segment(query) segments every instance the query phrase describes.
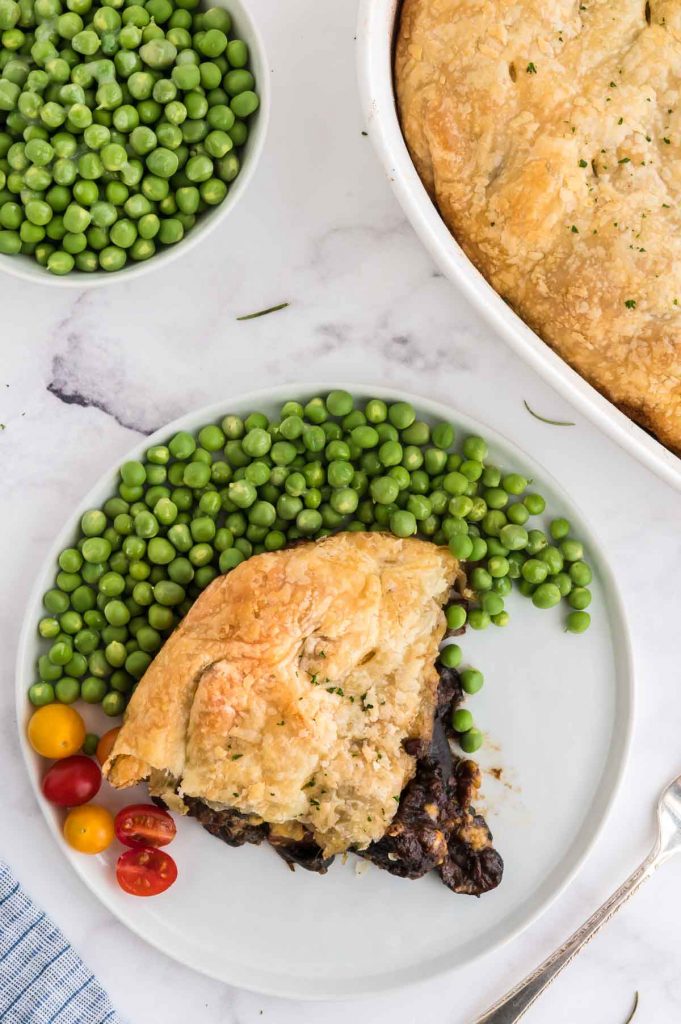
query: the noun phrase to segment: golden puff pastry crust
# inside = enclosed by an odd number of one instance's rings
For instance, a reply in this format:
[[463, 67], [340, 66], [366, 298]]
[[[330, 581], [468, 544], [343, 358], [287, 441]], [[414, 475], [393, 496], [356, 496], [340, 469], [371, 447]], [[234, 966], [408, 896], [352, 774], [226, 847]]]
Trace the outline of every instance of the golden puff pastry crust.
[[462, 0], [404, 0], [395, 54], [395, 82], [402, 127], [416, 167], [445, 221], [475, 265], [528, 324], [593, 385], [672, 449], [681, 452], [681, 0]]
[[160, 651], [135, 689], [121, 731], [103, 772], [114, 786], [125, 787], [148, 777], [152, 793], [199, 797], [213, 807], [231, 807], [253, 818], [289, 828], [304, 824], [327, 856], [354, 847], [361, 849], [382, 836], [395, 814], [400, 793], [415, 771], [415, 759], [402, 748], [404, 738], [431, 739], [438, 678], [434, 663], [446, 626], [442, 607], [454, 585], [466, 584], [459, 562], [445, 549], [428, 542], [377, 533], [341, 533], [323, 540], [253, 557], [210, 585]]

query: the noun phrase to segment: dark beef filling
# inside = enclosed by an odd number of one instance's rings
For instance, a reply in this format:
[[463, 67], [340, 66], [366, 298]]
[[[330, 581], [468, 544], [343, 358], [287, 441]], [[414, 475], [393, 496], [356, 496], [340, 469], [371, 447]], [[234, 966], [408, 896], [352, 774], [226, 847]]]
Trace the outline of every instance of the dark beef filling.
[[[448, 740], [452, 736], [451, 713], [462, 702], [463, 693], [458, 673], [437, 663], [440, 678], [433, 737], [429, 746], [417, 739], [406, 739], [403, 744], [405, 751], [417, 759], [415, 775], [402, 792], [397, 813], [383, 837], [357, 854], [395, 875], [415, 880], [435, 869], [447, 887], [455, 892], [478, 896], [496, 887], [503, 877], [503, 861], [492, 845], [492, 836], [483, 818], [474, 811], [472, 801], [480, 785], [480, 774], [476, 763], [452, 755]], [[277, 834], [267, 823], [255, 821], [233, 809], [213, 810], [200, 799], [185, 797], [188, 811], [211, 833], [231, 846], [240, 846], [246, 843], [259, 844], [266, 840], [293, 870], [296, 865], [323, 874], [335, 858], [325, 858], [310, 833], [296, 840]]]
[[[463, 696], [458, 675], [455, 670], [438, 665], [440, 680], [436, 718], [431, 746], [427, 753], [413, 751], [418, 756], [416, 773], [402, 793], [397, 813], [383, 837], [359, 854], [382, 868], [401, 877], [418, 878], [435, 868], [444, 884], [454, 892], [478, 896], [500, 884], [503, 873], [503, 861], [492, 845], [492, 836], [483, 818], [475, 813], [472, 801], [480, 785], [480, 772], [475, 762], [452, 756], [447, 737], [451, 730], [451, 713], [461, 701]], [[409, 745], [419, 741], [406, 740], [404, 745], [407, 752], [412, 752]]]
[[269, 842], [277, 853], [282, 857], [293, 871], [296, 865], [321, 874], [326, 874], [329, 866], [333, 863], [334, 857], [324, 857], [321, 849], [314, 840], [311, 833], [307, 833], [303, 839], [295, 840], [280, 836], [275, 833], [269, 833]]
[[239, 847], [245, 844], [253, 844], [258, 845], [268, 838], [269, 827], [265, 822], [253, 823], [249, 817], [234, 809], [227, 809], [218, 811], [211, 808], [200, 799], [186, 796], [183, 800], [187, 807], [189, 815], [195, 817], [205, 829], [232, 847]]

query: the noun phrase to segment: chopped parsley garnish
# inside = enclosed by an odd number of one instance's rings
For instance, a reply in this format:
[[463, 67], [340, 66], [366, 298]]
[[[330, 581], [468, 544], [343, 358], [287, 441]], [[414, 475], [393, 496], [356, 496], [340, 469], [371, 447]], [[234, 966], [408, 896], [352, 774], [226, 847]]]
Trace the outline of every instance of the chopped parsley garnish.
[[580, 159], [579, 164], [580, 168], [586, 168], [588, 165], [587, 161], [583, 159]]
[[625, 307], [629, 309], [635, 309], [637, 305], [637, 304], [636, 300], [631, 299], [627, 299], [624, 303]]
[[243, 757], [243, 754], [238, 753], [240, 754], [235, 754], [231, 756], [231, 761], [236, 761]]
[[526, 71], [528, 74], [535, 74], [537, 73], [537, 69], [534, 63], [533, 62], [529, 62], [527, 66]]
[[326, 692], [330, 693], [334, 693], [341, 697], [345, 696], [342, 688], [336, 686], [326, 687]]
[[579, 231], [577, 227], [573, 224], [570, 229], [572, 233], [579, 233]]
[[309, 673], [310, 677], [310, 681], [313, 686], [319, 685], [317, 674]]
[[625, 157], [618, 160], [619, 165], [620, 164], [625, 164], [630, 162], [630, 158], [629, 157]]

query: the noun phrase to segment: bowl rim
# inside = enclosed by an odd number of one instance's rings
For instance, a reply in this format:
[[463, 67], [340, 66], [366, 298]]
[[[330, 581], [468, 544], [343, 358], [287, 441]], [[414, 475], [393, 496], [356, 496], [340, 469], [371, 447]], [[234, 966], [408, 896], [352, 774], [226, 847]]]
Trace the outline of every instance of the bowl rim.
[[[505, 434], [444, 401], [392, 386], [365, 381], [295, 381], [225, 397], [221, 400], [193, 408], [165, 424], [110, 463], [70, 513], [47, 550], [26, 604], [16, 655], [15, 708], [20, 749], [31, 786], [50, 831], [61, 852], [90, 891], [120, 921], [143, 940], [175, 960], [215, 979], [258, 993], [299, 1000], [349, 999], [396, 990], [442, 975], [451, 970], [441, 957], [419, 973], [397, 979], [383, 974], [350, 990], [330, 984], [301, 993], [295, 981], [287, 985], [268, 974], [245, 979], [218, 974], [201, 960], [184, 959], [167, 943], [150, 933], [145, 923], [137, 921], [133, 912], [123, 912], [110, 891], [97, 887], [81, 868], [82, 857], [65, 846], [52, 806], [46, 802], [40, 790], [35, 754], [28, 743], [25, 726], [31, 709], [25, 694], [32, 671], [36, 618], [59, 552], [72, 541], [75, 521], [84, 511], [99, 504], [104, 488], [111, 488], [123, 460], [141, 457], [148, 447], [164, 442], [178, 430], [194, 430], [225, 415], [230, 405], [257, 409], [261, 403], [278, 403], [296, 396], [316, 396], [342, 387], [355, 395], [378, 397], [388, 401], [409, 401], [429, 416], [461, 417], [467, 428], [477, 430], [494, 445], [511, 446], [521, 457], [538, 462], [526, 449]], [[551, 877], [529, 911], [500, 936], [496, 936], [487, 947], [472, 949], [457, 966], [458, 970], [507, 945], [534, 924], [555, 903], [577, 876], [603, 833], [623, 783], [630, 756], [636, 712], [636, 695], [631, 636], [622, 596], [597, 532], [580, 507], [544, 463], [539, 463], [544, 482], [569, 503], [603, 585], [612, 636], [619, 641], [614, 651], [618, 699], [618, 721], [621, 728], [614, 733], [602, 777], [603, 785], [594, 799], [595, 820], [586, 825], [579, 849], [569, 848], [557, 882]]]
[[601, 394], [543, 341], [503, 300], [471, 262], [445, 224], [420, 179], [409, 154], [398, 120], [393, 89], [392, 54], [395, 20], [401, 0], [360, 0], [357, 27], [357, 72], [360, 98], [370, 138], [392, 188], [408, 220], [440, 269], [461, 291], [502, 339], [551, 386], [620, 446], [673, 487], [681, 491], [681, 460]]
[[262, 34], [250, 9], [243, 0], [214, 0], [218, 6], [228, 7], [242, 37], [246, 37], [249, 48], [249, 62], [255, 73], [260, 103], [242, 154], [245, 158], [241, 164], [239, 172], [222, 203], [205, 213], [200, 220], [180, 242], [155, 254], [147, 260], [137, 263], [130, 263], [120, 270], [112, 273], [101, 270], [90, 273], [72, 273], [62, 276], [52, 274], [29, 257], [22, 255], [0, 255], [0, 272], [34, 284], [65, 289], [85, 290], [135, 280], [155, 270], [168, 265], [193, 249], [231, 213], [241, 198], [253, 176], [263, 150], [271, 112], [271, 99], [269, 62]]

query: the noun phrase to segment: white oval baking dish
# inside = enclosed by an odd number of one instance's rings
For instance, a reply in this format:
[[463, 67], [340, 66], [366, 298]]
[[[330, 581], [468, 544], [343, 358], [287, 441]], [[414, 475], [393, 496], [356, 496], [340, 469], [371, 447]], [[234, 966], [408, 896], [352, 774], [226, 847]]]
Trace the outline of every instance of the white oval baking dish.
[[392, 71], [393, 35], [399, 0], [360, 0], [357, 45], [359, 89], [369, 136], [381, 160], [390, 183], [407, 217], [437, 264], [479, 310], [502, 338], [552, 386], [637, 459], [677, 489], [681, 490], [681, 460], [627, 417], [583, 379], [528, 327], [487, 283], [456, 242], [431, 201], [413, 165], [403, 138], [395, 108]]

